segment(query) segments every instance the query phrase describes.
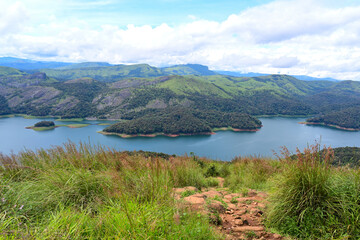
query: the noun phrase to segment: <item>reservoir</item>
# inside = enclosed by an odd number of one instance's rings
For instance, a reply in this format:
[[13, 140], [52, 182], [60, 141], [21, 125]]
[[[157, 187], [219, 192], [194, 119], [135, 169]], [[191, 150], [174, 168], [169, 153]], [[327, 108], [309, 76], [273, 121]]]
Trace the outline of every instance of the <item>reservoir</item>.
[[[278, 117], [270, 118], [260, 118], [264, 126], [257, 132], [242, 132], [220, 131], [213, 135], [197, 136], [183, 136], [174, 138], [162, 136], [158, 136], [153, 138], [142, 137], [130, 138], [123, 138], [116, 136], [107, 136], [97, 133], [107, 126], [97, 125], [105, 121], [84, 121], [79, 123], [87, 123], [91, 125], [81, 128], [77, 128], [59, 127], [52, 130], [44, 131], [35, 131], [24, 127], [31, 126], [44, 119], [27, 119], [20, 117], [0, 118], [0, 152], [4, 154], [17, 153], [25, 149], [34, 150], [41, 148], [45, 149], [71, 141], [75, 143], [81, 142], [95, 144], [99, 144], [119, 150], [139, 150], [160, 152], [180, 155], [194, 153], [198, 156], [220, 160], [229, 161], [236, 156], [253, 156], [274, 157], [274, 152], [279, 153], [282, 146], [286, 146], [291, 152], [295, 152], [297, 146], [301, 151], [308, 145], [314, 144], [316, 141], [323, 145], [334, 147], [353, 146], [360, 147], [360, 132], [353, 132], [320, 126], [298, 124], [306, 119], [303, 118], [282, 118]], [[55, 121], [55, 125], [62, 124], [69, 124], [73, 122], [59, 122]], [[55, 120], [50, 118], [44, 120]]]

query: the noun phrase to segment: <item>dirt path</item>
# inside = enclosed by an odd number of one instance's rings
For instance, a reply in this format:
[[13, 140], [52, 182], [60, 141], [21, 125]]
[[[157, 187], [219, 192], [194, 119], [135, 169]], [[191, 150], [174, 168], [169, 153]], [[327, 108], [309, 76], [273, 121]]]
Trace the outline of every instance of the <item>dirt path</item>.
[[[278, 234], [267, 232], [262, 222], [262, 215], [267, 203], [266, 199], [267, 195], [266, 193], [253, 190], [243, 193], [231, 193], [225, 188], [221, 188], [221, 190], [217, 190], [213, 188], [206, 189], [202, 191], [198, 191], [195, 187], [187, 187], [174, 189], [176, 199], [178, 199], [195, 211], [198, 211], [209, 216], [209, 220], [216, 226], [218, 230], [226, 236], [226, 239], [268, 239], [279, 240], [284, 238]], [[220, 178], [220, 186], [223, 182]]]

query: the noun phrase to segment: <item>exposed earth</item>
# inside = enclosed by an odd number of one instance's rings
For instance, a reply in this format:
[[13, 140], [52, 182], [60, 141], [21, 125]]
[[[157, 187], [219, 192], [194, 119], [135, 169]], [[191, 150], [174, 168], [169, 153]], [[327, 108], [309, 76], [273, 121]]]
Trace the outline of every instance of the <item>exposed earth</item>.
[[263, 214], [267, 204], [267, 195], [266, 193], [249, 189], [247, 192], [239, 193], [231, 193], [227, 188], [223, 188], [223, 183], [224, 179], [218, 178], [220, 188], [208, 188], [200, 191], [196, 188], [191, 186], [182, 188], [174, 188], [174, 198], [192, 210], [208, 216], [210, 222], [214, 224], [220, 233], [224, 235], [226, 239], [267, 239], [276, 240], [287, 239], [280, 235], [267, 231], [263, 223]]

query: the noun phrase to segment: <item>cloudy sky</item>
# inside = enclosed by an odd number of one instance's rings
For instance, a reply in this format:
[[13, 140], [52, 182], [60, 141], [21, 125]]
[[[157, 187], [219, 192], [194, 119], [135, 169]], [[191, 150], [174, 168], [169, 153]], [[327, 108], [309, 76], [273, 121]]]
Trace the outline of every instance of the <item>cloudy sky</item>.
[[354, 0], [196, 0], [25, 0], [19, 1], [9, 0], [0, 0], [0, 56], [8, 56], [42, 60], [51, 60], [72, 62], [95, 61], [103, 61], [115, 64], [146, 63], [155, 66], [166, 66], [175, 64], [196, 63], [207, 65], [214, 70], [311, 75], [315, 77], [331, 77], [339, 79], [347, 79], [360, 80], [360, 0]]

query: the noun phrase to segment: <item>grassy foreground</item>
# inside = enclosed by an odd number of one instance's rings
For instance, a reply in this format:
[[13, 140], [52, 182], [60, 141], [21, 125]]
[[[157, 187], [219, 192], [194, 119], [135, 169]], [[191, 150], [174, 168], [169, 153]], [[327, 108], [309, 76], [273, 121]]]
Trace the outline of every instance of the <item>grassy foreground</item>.
[[225, 178], [225, 187], [234, 192], [245, 192], [250, 188], [270, 192], [270, 202], [265, 213], [266, 226], [271, 230], [300, 239], [358, 239], [360, 235], [360, 171], [356, 169], [331, 167], [332, 150], [328, 149], [320, 154], [318, 145], [295, 156], [290, 156], [285, 149], [284, 154], [278, 161], [260, 158], [236, 158], [230, 163], [200, 159], [192, 155], [179, 157], [145, 152], [120, 152], [99, 146], [79, 145], [68, 143], [61, 147], [57, 147], [47, 150], [27, 151], [11, 156], [0, 155], [0, 238], [11, 239], [23, 238], [28, 239], [222, 239], [222, 236], [213, 229], [207, 216], [189, 210], [173, 199], [173, 187], [193, 186], [200, 188], [218, 185], [214, 177], [220, 176]]

